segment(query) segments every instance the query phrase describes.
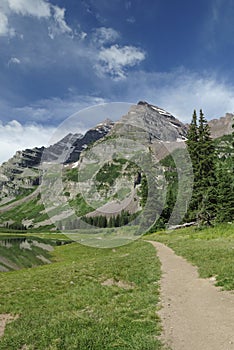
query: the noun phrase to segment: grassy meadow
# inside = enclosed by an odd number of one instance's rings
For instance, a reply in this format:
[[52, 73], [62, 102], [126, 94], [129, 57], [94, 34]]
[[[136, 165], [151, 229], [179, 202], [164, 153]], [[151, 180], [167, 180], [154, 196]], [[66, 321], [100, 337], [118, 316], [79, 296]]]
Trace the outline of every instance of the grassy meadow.
[[126, 246], [113, 249], [97, 249], [73, 243], [56, 247], [51, 254], [52, 264], [5, 273], [1, 273], [0, 286], [0, 314], [7, 314], [18, 315], [17, 319], [7, 325], [4, 336], [0, 340], [0, 350], [19, 350], [23, 349], [32, 350], [113, 350], [155, 350], [164, 348], [158, 339], [160, 332], [160, 321], [156, 313], [159, 294], [160, 264], [155, 253], [155, 249], [149, 244], [140, 240]]
[[173, 249], [177, 255], [182, 256], [198, 267], [198, 272], [202, 278], [216, 277], [216, 285], [221, 287], [226, 290], [234, 290], [234, 224], [226, 224], [221, 224], [214, 227], [200, 229], [192, 227], [180, 229], [172, 231], [164, 231], [152, 234], [153, 235], [147, 235], [147, 240], [155, 240], [164, 243]]
[[[17, 319], [7, 325], [4, 336], [0, 340], [0, 350], [113, 350], [152, 350], [165, 349], [159, 339], [161, 328], [161, 324], [157, 314], [159, 298], [160, 263], [155, 253], [155, 248], [141, 238], [133, 243], [113, 249], [101, 249], [84, 246], [77, 243], [72, 243], [55, 247], [54, 251], [48, 254], [52, 264], [19, 270], [0, 274], [0, 314], [18, 315]], [[198, 267], [199, 275], [204, 278], [216, 276], [216, 284], [227, 290], [234, 290], [234, 224], [224, 224], [211, 228], [200, 229], [193, 227], [170, 231], [163, 231], [142, 237], [148, 240], [154, 240], [165, 243], [177, 253]], [[40, 233], [26, 236], [55, 240], [67, 240], [66, 236], [59, 234]]]

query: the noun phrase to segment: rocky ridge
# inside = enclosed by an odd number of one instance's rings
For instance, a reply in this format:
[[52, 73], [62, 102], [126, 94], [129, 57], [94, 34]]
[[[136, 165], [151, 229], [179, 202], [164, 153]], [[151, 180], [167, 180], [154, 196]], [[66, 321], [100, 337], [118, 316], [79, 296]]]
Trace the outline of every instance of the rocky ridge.
[[[47, 148], [43, 147], [18, 151], [9, 161], [4, 163], [0, 168], [0, 210], [4, 211], [4, 206], [10, 202], [19, 199], [19, 205], [22, 198], [26, 201], [33, 198], [32, 192], [38, 195], [39, 191], [35, 191], [38, 187], [40, 183], [40, 167], [41, 161], [63, 163], [65, 171], [75, 171], [80, 157], [87, 148], [98, 141], [101, 142], [107, 137], [123, 137], [132, 139], [147, 145], [155, 154], [157, 159], [161, 159], [176, 147], [183, 145], [187, 134], [187, 127], [170, 113], [161, 108], [140, 100], [137, 105], [133, 105], [127, 114], [121, 117], [119, 121], [115, 122], [108, 119], [89, 130], [83, 135], [70, 133], [53, 145]], [[211, 129], [211, 136], [218, 137], [232, 132], [231, 126], [233, 118], [233, 114], [226, 114], [226, 116], [209, 122]], [[69, 178], [70, 174], [66, 179], [65, 191], [69, 194], [71, 200], [76, 199], [77, 193], [77, 185], [72, 178]], [[161, 147], [162, 143], [167, 145], [163, 150]], [[116, 186], [118, 185], [118, 181], [122, 182], [117, 179]]]

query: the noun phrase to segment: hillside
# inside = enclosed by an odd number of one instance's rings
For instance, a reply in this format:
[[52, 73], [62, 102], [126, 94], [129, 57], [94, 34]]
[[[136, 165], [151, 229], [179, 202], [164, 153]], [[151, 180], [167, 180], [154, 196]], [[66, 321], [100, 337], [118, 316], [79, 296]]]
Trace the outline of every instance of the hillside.
[[[95, 222], [95, 226], [119, 227], [121, 223], [129, 224], [143, 209], [153, 221], [163, 214], [162, 225], [171, 213], [172, 203], [175, 203], [178, 190], [187, 193], [178, 187], [178, 173], [175, 169], [182, 166], [181, 160], [186, 156], [184, 149], [187, 135], [187, 127], [170, 113], [159, 107], [140, 101], [137, 105], [133, 105], [127, 114], [123, 116], [115, 123], [108, 119], [89, 130], [84, 135], [76, 134], [69, 134], [61, 140], [47, 148], [36, 148], [17, 152], [14, 157], [0, 166], [0, 225], [5, 228], [14, 229], [19, 228], [40, 230], [45, 228], [54, 229], [54, 224], [57, 228], [74, 229], [80, 227], [80, 219], [84, 218], [88, 224]], [[230, 165], [233, 152], [232, 139], [230, 134], [231, 113], [225, 117], [209, 122], [212, 136], [224, 135], [214, 141], [220, 159], [225, 159], [225, 163]], [[127, 140], [127, 145], [120, 145], [120, 140]], [[45, 169], [43, 164], [47, 164], [45, 177]], [[143, 180], [146, 174], [147, 181]], [[150, 199], [147, 204], [147, 195]], [[58, 166], [53, 169], [53, 164]], [[180, 200], [182, 205], [183, 195]], [[150, 187], [148, 181], [152, 181]], [[46, 209], [43, 207], [46, 201]]]

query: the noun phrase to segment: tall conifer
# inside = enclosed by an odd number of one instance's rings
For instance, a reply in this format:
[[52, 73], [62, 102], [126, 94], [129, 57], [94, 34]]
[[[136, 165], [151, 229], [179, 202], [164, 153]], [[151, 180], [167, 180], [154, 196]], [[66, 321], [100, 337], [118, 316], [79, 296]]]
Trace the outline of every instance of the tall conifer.
[[189, 208], [188, 219], [197, 219], [203, 223], [210, 224], [215, 217], [217, 197], [216, 191], [215, 166], [215, 149], [213, 143], [213, 141], [210, 136], [210, 129], [201, 109], [200, 111], [199, 122], [197, 126], [197, 120], [196, 111], [194, 111], [191, 124], [189, 128], [187, 144], [193, 166], [194, 178], [194, 184], [193, 193]]

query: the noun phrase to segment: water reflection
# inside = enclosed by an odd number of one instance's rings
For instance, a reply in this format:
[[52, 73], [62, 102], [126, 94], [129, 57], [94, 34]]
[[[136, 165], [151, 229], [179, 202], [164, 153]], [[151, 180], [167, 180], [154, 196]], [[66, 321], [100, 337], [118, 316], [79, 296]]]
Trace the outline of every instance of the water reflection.
[[51, 263], [51, 255], [50, 253], [54, 250], [54, 246], [66, 244], [67, 242], [52, 240], [44, 240], [39, 238], [15, 237], [0, 237], [0, 272], [6, 272], [23, 268], [28, 267], [34, 267], [40, 265], [47, 264]]

